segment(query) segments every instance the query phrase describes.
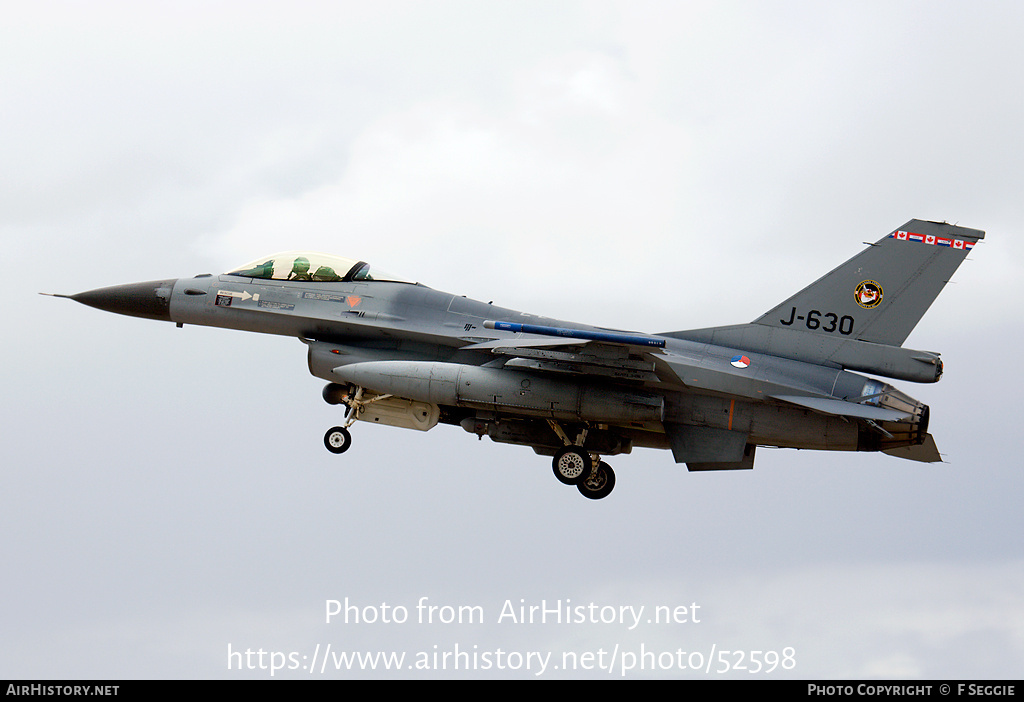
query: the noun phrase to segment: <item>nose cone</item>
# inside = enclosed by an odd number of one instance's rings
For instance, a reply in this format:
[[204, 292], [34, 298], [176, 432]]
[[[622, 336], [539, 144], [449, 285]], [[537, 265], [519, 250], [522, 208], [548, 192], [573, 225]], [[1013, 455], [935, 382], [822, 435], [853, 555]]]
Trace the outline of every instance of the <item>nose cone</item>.
[[170, 300], [175, 278], [170, 280], [154, 281], [113, 286], [88, 291], [69, 296], [73, 300], [95, 308], [114, 313], [159, 320], [170, 321]]

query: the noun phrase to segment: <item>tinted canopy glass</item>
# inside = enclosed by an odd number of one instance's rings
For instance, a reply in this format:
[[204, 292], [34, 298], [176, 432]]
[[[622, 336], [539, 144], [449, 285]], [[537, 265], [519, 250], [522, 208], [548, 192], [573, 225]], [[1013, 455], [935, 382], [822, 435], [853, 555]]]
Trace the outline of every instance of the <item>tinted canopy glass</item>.
[[297, 251], [281, 253], [258, 259], [227, 274], [261, 279], [318, 282], [369, 281], [387, 281], [408, 283], [412, 281], [386, 273], [365, 262], [332, 255], [313, 252]]

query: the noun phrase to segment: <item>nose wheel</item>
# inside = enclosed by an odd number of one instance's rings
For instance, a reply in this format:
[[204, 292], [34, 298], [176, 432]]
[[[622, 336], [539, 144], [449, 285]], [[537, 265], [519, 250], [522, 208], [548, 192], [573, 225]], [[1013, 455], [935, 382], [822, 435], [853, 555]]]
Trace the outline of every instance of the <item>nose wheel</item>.
[[342, 426], [337, 426], [328, 430], [324, 437], [324, 443], [327, 449], [333, 453], [338, 454], [344, 453], [350, 448], [352, 441], [351, 435], [347, 428]]

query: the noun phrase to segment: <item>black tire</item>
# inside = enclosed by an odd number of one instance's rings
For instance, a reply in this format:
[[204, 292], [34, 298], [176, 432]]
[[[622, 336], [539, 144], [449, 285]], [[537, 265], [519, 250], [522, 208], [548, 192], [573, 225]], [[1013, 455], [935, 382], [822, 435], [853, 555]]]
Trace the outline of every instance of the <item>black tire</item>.
[[592, 476], [589, 475], [577, 484], [578, 489], [583, 496], [595, 500], [602, 499], [612, 492], [615, 484], [615, 474], [611, 467], [606, 463], [600, 462], [597, 469]]
[[561, 448], [555, 455], [552, 462], [553, 471], [557, 479], [565, 485], [576, 485], [591, 472], [592, 460], [588, 452], [574, 446]]
[[324, 437], [324, 443], [327, 449], [333, 453], [340, 454], [348, 450], [352, 443], [351, 433], [344, 427], [337, 426], [328, 430]]

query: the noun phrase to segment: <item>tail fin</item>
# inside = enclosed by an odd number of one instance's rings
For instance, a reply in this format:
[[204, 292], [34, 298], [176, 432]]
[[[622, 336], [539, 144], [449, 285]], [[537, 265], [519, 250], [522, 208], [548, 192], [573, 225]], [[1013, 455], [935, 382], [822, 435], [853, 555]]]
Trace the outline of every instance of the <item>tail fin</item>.
[[984, 237], [984, 232], [943, 223], [912, 220], [757, 319], [754, 324], [786, 329], [833, 332], [837, 337], [900, 347], [971, 249]]
[[936, 222], [912, 220], [749, 324], [661, 333], [666, 336], [815, 363], [835, 364], [847, 369], [916, 382], [936, 382], [942, 374], [942, 361], [937, 353], [902, 348], [903, 343], [971, 249], [984, 237], [984, 232]]

